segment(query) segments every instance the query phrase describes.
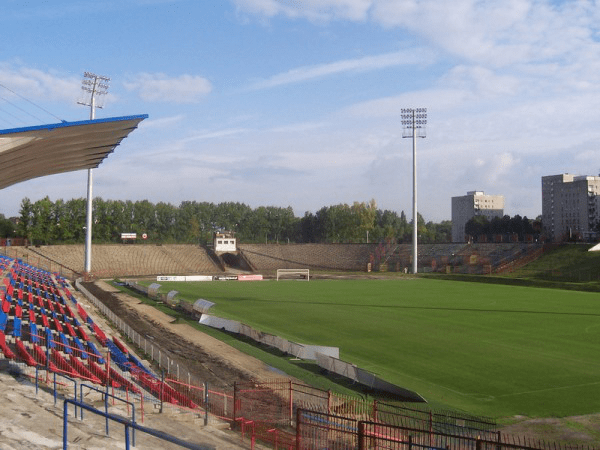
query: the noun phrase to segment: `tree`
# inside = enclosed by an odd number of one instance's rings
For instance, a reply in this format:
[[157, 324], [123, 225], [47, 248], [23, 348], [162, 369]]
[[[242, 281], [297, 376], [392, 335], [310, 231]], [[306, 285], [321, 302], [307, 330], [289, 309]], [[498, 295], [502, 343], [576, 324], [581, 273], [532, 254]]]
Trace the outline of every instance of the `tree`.
[[311, 213], [307, 211], [304, 216], [300, 221], [300, 236], [301, 242], [310, 243], [318, 242], [321, 234], [321, 231], [319, 227], [319, 223], [316, 216]]
[[501, 218], [495, 216], [490, 222], [486, 216], [476, 216], [469, 220], [465, 226], [465, 233], [470, 236], [476, 239], [481, 235], [486, 235], [491, 237], [493, 235], [508, 235], [510, 236], [517, 235], [520, 241], [525, 240], [526, 235], [530, 235], [539, 237], [541, 230], [541, 221], [533, 221], [525, 217], [518, 215], [511, 217], [506, 215]]
[[30, 240], [35, 244], [47, 244], [51, 242], [54, 236], [56, 221], [52, 214], [53, 205], [48, 196], [35, 202], [32, 206], [32, 222], [30, 228]]
[[17, 236], [17, 232], [15, 224], [11, 220], [6, 218], [3, 214], [0, 214], [0, 238], [6, 239], [7, 238], [11, 238]]
[[476, 239], [481, 235], [488, 234], [490, 227], [490, 223], [486, 216], [481, 215], [477, 215], [470, 219], [465, 225], [465, 234], [475, 239]]
[[[147, 200], [136, 201], [106, 200], [98, 197], [93, 200], [94, 229], [93, 236], [94, 242], [119, 242], [121, 233], [134, 232], [140, 235], [146, 233], [152, 242], [166, 242], [205, 243], [211, 240], [213, 232], [219, 230], [231, 230], [237, 233], [238, 241], [255, 242], [336, 242], [353, 243], [368, 242], [411, 242], [412, 229], [403, 210], [400, 215], [393, 211], [378, 209], [375, 200], [333, 205], [319, 209], [316, 213], [306, 212], [302, 218], [295, 217], [292, 207], [260, 206], [254, 209], [243, 203], [233, 202], [212, 203], [208, 202], [184, 201], [178, 206], [162, 202], [155, 204]], [[36, 243], [82, 243], [85, 237], [86, 215], [86, 201], [82, 198], [53, 202], [47, 197], [33, 203], [26, 197], [21, 201], [20, 218], [16, 234]], [[427, 222], [418, 214], [418, 233], [421, 242], [448, 242], [450, 221], [440, 224]], [[523, 232], [528, 229], [530, 221], [523, 217]], [[7, 223], [5, 234], [11, 233]]]
[[20, 213], [20, 218], [17, 229], [19, 235], [25, 238], [30, 240], [30, 230], [33, 220], [33, 205], [28, 197], [24, 197], [21, 202]]
[[373, 199], [367, 203], [363, 202], [362, 203], [354, 202], [351, 209], [352, 214], [356, 225], [353, 227], [354, 233], [352, 233], [352, 242], [366, 242], [367, 234], [372, 232], [375, 227], [375, 222], [377, 215], [377, 206], [376, 201]]
[[140, 236], [145, 233], [147, 234], [152, 232], [156, 225], [155, 206], [147, 200], [136, 201], [132, 206], [132, 223], [130, 229], [131, 232], [135, 232]]
[[154, 229], [148, 231], [148, 239], [154, 242], [176, 242], [175, 237], [175, 227], [177, 215], [175, 206], [169, 203], [159, 202], [155, 207], [155, 225]]

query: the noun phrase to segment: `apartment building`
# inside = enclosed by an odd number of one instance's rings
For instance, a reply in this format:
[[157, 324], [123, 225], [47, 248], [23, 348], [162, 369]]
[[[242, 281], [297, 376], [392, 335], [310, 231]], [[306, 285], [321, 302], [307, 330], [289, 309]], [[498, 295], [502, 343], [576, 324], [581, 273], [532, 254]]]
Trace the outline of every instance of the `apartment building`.
[[600, 217], [600, 176], [577, 176], [570, 174], [542, 176], [542, 222], [545, 236], [554, 241], [561, 241], [573, 238], [586, 240], [595, 238], [598, 234], [596, 230]]
[[495, 217], [503, 217], [504, 213], [504, 196], [500, 195], [485, 195], [483, 191], [470, 191], [464, 196], [452, 197], [452, 242], [466, 242], [465, 230], [465, 226], [468, 221], [474, 217], [480, 215], [486, 216], [490, 220]]

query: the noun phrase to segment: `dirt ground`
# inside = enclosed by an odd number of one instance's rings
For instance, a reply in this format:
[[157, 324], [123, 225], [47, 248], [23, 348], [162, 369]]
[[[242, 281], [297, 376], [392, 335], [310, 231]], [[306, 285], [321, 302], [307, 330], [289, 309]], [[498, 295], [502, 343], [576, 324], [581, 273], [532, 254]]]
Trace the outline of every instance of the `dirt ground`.
[[511, 435], [529, 438], [535, 441], [555, 442], [564, 445], [578, 445], [593, 448], [600, 448], [600, 413], [598, 414], [585, 415], [560, 418], [538, 418], [532, 419], [524, 417], [520, 417], [514, 418], [515, 423], [502, 427], [502, 432], [506, 435]]
[[[59, 397], [55, 405], [52, 393], [47, 389], [40, 389], [37, 395], [35, 387], [26, 376], [19, 375], [19, 367], [4, 360], [0, 372], [0, 384], [2, 388], [0, 406], [0, 450], [57, 450], [63, 448], [63, 399]], [[167, 433], [201, 448], [213, 448], [218, 450], [241, 449], [251, 448], [248, 438], [242, 443], [240, 435], [215, 425], [205, 426], [192, 415], [160, 414], [156, 411], [147, 411], [142, 424], [139, 415], [136, 418], [138, 424]], [[89, 412], [84, 412], [84, 420], [75, 417], [73, 405], [69, 405], [67, 427], [68, 449], [80, 450], [125, 449], [124, 428], [112, 422], [109, 426], [109, 436], [106, 435], [104, 419]], [[135, 448], [150, 450], [173, 450], [181, 447], [137, 431], [135, 435]], [[95, 408], [103, 409], [103, 404], [99, 397], [88, 394], [84, 395], [86, 404], [94, 404]], [[110, 405], [109, 413], [129, 417], [124, 407]], [[134, 438], [130, 430], [130, 439]], [[265, 448], [257, 445], [257, 449]]]
[[137, 299], [122, 293], [117, 289], [102, 280], [83, 285], [88, 290], [141, 335], [150, 336], [157, 345], [173, 355], [178, 355], [175, 359], [201, 380], [206, 381], [214, 389], [230, 389], [235, 381], [270, 380], [279, 376], [264, 363], [241, 352], [228, 345], [185, 324], [174, 323], [173, 318], [151, 306], [142, 303]]
[[[208, 381], [213, 387], [230, 388], [234, 381], [259, 380], [272, 379], [277, 376], [267, 365], [187, 325], [173, 323], [173, 318], [148, 305], [144, 305], [137, 299], [122, 293], [102, 280], [94, 283], [87, 283], [85, 287], [140, 333], [150, 335], [167, 350], [181, 356], [181, 362], [197, 375], [200, 379]], [[600, 448], [600, 414], [560, 418], [532, 419], [525, 417], [517, 417], [509, 419], [510, 425], [501, 426], [501, 430], [504, 435], [519, 436], [537, 441], [556, 442], [565, 444], [590, 446]]]

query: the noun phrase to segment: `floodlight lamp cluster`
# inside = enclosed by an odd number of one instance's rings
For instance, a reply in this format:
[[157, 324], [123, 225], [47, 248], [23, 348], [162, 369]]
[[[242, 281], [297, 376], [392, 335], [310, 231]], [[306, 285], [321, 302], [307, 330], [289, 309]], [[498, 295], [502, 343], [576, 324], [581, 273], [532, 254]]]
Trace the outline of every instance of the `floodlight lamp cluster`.
[[87, 72], [88, 71], [84, 72], [84, 77], [86, 78], [103, 80], [104, 81], [110, 81], [110, 78], [108, 77], [103, 76], [94, 74], [95, 73]]
[[87, 106], [91, 106], [93, 103], [93, 108], [102, 108], [101, 102], [96, 102], [93, 98], [104, 95], [107, 95], [109, 87], [110, 78], [89, 72], [84, 72], [81, 89], [85, 93], [89, 94], [90, 101], [84, 100], [77, 103]]
[[401, 110], [401, 121], [404, 130], [403, 137], [413, 137], [416, 131], [417, 137], [425, 137], [425, 129], [427, 122], [427, 108], [405, 108]]
[[97, 75], [93, 73], [89, 72], [84, 72], [84, 78], [82, 81], [82, 90], [99, 95], [103, 95], [107, 94], [109, 87], [110, 78], [108, 77]]

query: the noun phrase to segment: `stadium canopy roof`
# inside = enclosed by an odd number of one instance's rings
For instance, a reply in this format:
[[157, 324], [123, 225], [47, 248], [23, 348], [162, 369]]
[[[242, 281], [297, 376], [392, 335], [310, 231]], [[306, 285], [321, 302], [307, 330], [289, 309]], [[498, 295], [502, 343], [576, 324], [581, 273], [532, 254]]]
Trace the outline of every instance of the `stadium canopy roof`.
[[20, 182], [43, 176], [98, 167], [101, 163], [148, 115], [137, 115], [72, 122], [68, 122], [30, 127], [0, 130], [0, 190]]

